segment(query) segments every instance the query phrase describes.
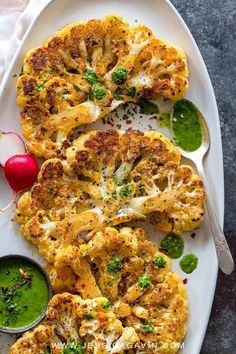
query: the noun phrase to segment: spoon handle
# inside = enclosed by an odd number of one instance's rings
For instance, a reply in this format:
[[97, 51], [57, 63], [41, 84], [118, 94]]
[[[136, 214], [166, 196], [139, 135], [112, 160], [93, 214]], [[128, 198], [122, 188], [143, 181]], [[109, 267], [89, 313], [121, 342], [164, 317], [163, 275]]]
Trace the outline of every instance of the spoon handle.
[[206, 203], [209, 216], [209, 220], [210, 222], [214, 240], [220, 269], [226, 274], [231, 274], [234, 269], [234, 262], [228, 245], [224, 234], [220, 226], [216, 212], [216, 210], [210, 192], [202, 161], [197, 163], [196, 162], [196, 166], [199, 174], [202, 179], [205, 188], [206, 196]]

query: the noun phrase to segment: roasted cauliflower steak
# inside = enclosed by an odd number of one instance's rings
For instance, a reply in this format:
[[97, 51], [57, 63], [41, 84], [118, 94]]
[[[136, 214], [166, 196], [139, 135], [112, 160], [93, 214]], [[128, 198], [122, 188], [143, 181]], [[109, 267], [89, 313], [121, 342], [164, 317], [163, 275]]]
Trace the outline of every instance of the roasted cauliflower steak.
[[9, 354], [63, 354], [67, 353], [88, 354], [92, 353], [97, 354], [113, 354], [124, 353], [128, 345], [132, 347], [139, 342], [139, 338], [133, 327], [123, 327], [121, 321], [117, 319], [115, 315], [107, 304], [108, 300], [104, 297], [88, 300], [83, 300], [77, 295], [72, 295], [68, 293], [63, 293], [54, 296], [51, 300], [45, 318], [41, 324], [31, 331], [26, 332], [10, 349]]
[[[80, 268], [80, 275], [75, 274], [76, 283], [74, 287], [81, 296], [64, 293], [55, 295], [50, 302], [45, 318], [41, 324], [33, 330], [25, 333], [11, 348], [9, 354], [61, 354], [70, 353], [69, 349], [76, 349], [75, 353], [129, 353], [140, 353], [173, 354], [177, 352], [186, 333], [186, 325], [188, 314], [188, 308], [186, 292], [183, 282], [177, 274], [171, 272], [170, 258], [157, 250], [153, 243], [147, 240], [147, 236], [144, 230], [125, 227], [119, 231], [114, 228], [107, 227], [102, 231], [97, 232], [91, 240], [75, 248], [62, 251], [57, 267], [52, 265], [49, 274], [65, 269], [68, 275], [68, 268], [80, 263], [84, 267]], [[55, 276], [54, 281], [59, 281], [59, 288], [63, 289], [63, 282]], [[69, 282], [64, 278], [66, 288]], [[89, 274], [84, 268], [90, 269]]]
[[[125, 227], [119, 231], [114, 228], [107, 227], [102, 231], [97, 232], [89, 242], [80, 246], [74, 254], [68, 255], [68, 250], [61, 252], [57, 268], [51, 265], [50, 277], [52, 272], [72, 264], [73, 268], [78, 259], [83, 266], [74, 286], [84, 299], [100, 296], [105, 296], [110, 302], [112, 309], [123, 325], [134, 328], [139, 337], [141, 353], [176, 353], [186, 333], [186, 323], [188, 315], [188, 309], [186, 291], [182, 281], [177, 274], [171, 272], [170, 259], [164, 254], [158, 251], [153, 243], [147, 240], [147, 236], [144, 230]], [[52, 285], [57, 289], [57, 278], [53, 279]], [[90, 272], [84, 272], [86, 262]], [[132, 349], [130, 353], [136, 353]]]
[[188, 68], [185, 54], [181, 49], [166, 43], [162, 40], [155, 37], [150, 29], [144, 25], [131, 26], [118, 15], [108, 15], [99, 20], [95, 19], [84, 22], [78, 22], [70, 24], [58, 31], [41, 46], [28, 52], [25, 57], [22, 73], [17, 82], [18, 99], [17, 100], [21, 110], [20, 120], [29, 151], [40, 158], [60, 157], [74, 135], [76, 128], [83, 124], [92, 123], [126, 102], [138, 102], [140, 97], [151, 98], [162, 98], [166, 100], [177, 100], [184, 96], [188, 88]]
[[157, 230], [179, 234], [183, 232], [192, 230], [201, 224], [204, 212], [204, 192], [201, 179], [196, 175], [191, 167], [180, 165], [180, 152], [164, 135], [156, 131], [143, 132], [132, 130], [124, 132], [112, 130], [106, 131], [91, 131], [80, 136], [66, 151], [66, 159], [62, 160], [56, 158], [45, 161], [41, 168], [38, 179], [30, 191], [26, 192], [20, 197], [14, 219], [21, 225], [22, 234], [38, 246], [40, 252], [50, 263], [54, 263], [55, 250], [73, 244], [77, 245], [84, 241], [80, 236], [83, 231], [89, 231], [87, 238], [107, 226], [115, 226], [128, 221], [138, 219], [151, 219], [155, 224]]

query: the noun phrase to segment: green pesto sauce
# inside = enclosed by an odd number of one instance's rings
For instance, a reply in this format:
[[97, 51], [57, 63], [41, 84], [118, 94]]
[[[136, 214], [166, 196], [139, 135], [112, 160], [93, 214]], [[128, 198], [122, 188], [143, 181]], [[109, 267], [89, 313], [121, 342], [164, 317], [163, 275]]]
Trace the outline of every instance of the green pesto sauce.
[[158, 114], [159, 112], [159, 107], [155, 104], [154, 103], [149, 101], [142, 97], [142, 98], [139, 99], [138, 104], [140, 108], [140, 113], [143, 114], [149, 115], [154, 114]]
[[180, 262], [179, 263], [181, 268], [185, 273], [189, 274], [193, 272], [197, 267], [198, 263], [198, 257], [191, 253], [186, 255], [180, 260]]
[[200, 122], [201, 113], [193, 103], [185, 99], [182, 99], [175, 103], [173, 109], [171, 119], [171, 128], [174, 140], [177, 145], [184, 150], [189, 152], [197, 150], [201, 146], [202, 142], [203, 135], [202, 134], [202, 130]]
[[171, 258], [174, 259], [181, 257], [183, 253], [184, 247], [184, 243], [183, 238], [174, 234], [167, 234], [162, 240], [160, 244], [160, 250]]
[[164, 112], [159, 112], [158, 116], [157, 117], [157, 123], [160, 128], [170, 128], [170, 113]]
[[10, 260], [5, 260], [0, 263], [0, 326], [12, 328], [18, 328], [23, 327], [31, 323], [39, 317], [43, 312], [47, 305], [49, 296], [47, 283], [42, 273], [33, 265], [21, 259], [8, 259]]

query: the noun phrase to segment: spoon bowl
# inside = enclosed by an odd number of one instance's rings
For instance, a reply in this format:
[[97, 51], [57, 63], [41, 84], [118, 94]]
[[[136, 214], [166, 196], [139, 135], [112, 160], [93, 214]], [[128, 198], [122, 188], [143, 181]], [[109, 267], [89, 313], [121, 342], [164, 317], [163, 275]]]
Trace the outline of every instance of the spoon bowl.
[[195, 107], [198, 111], [198, 118], [201, 126], [202, 132], [202, 141], [201, 145], [197, 150], [190, 152], [184, 150], [179, 148], [182, 156], [192, 161], [195, 165], [201, 178], [205, 188], [206, 199], [206, 203], [213, 236], [214, 240], [220, 269], [226, 274], [231, 274], [234, 269], [234, 262], [230, 250], [223, 232], [219, 223], [217, 214], [214, 203], [212, 199], [208, 184], [208, 181], [204, 170], [203, 161], [204, 158], [207, 154], [210, 148], [210, 136], [207, 124], [203, 116], [196, 106]]
[[191, 160], [195, 163], [196, 162], [203, 160], [203, 159], [208, 152], [210, 148], [210, 136], [209, 132], [208, 127], [204, 118], [202, 114], [199, 114], [198, 118], [201, 125], [202, 131], [202, 143], [200, 147], [196, 150], [191, 152], [186, 151], [179, 147], [180, 151], [182, 156]]

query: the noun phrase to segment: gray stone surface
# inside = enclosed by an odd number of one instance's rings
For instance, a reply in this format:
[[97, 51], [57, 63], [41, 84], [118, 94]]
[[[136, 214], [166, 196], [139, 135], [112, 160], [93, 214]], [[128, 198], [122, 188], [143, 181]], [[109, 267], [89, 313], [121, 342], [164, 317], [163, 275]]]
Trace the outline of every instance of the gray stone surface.
[[[224, 159], [225, 191], [225, 221], [224, 230], [229, 244], [234, 254], [234, 259], [236, 259], [236, 121], [235, 117], [236, 113], [236, 7], [236, 0], [171, 0], [189, 27], [197, 43], [202, 54], [209, 72], [215, 92], [220, 116], [223, 145]], [[236, 326], [236, 272], [230, 276], [226, 276], [219, 271], [216, 293], [209, 324], [201, 352], [201, 354], [232, 354], [236, 353], [236, 336], [235, 332]]]

